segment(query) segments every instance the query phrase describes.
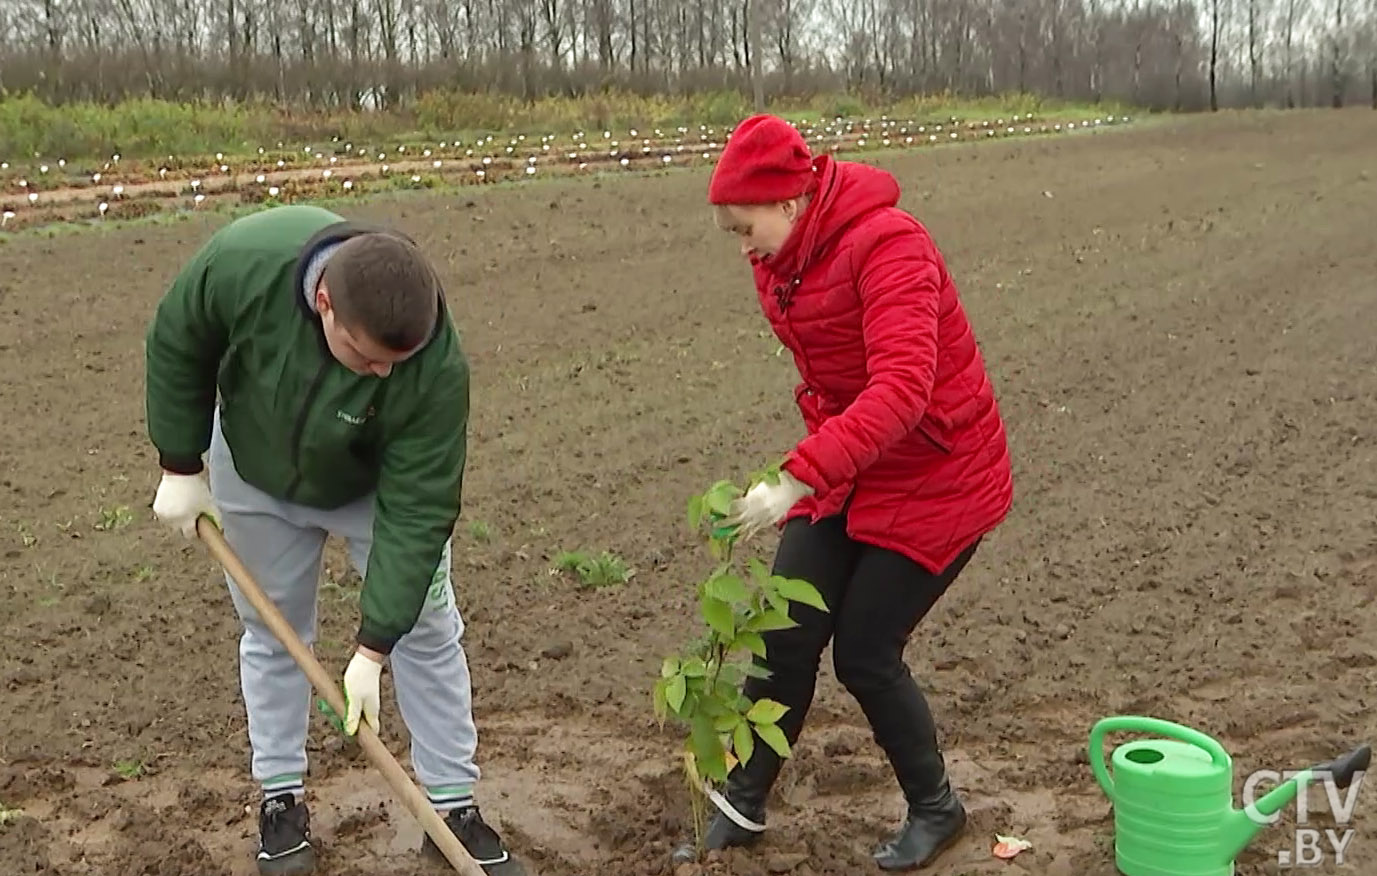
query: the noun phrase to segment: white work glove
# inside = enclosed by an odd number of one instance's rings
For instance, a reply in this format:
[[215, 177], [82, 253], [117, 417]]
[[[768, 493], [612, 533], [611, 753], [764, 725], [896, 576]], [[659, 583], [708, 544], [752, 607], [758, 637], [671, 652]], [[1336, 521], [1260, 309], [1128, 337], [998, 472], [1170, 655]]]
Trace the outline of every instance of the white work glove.
[[219, 526], [219, 515], [212, 498], [207, 481], [199, 475], [182, 475], [164, 471], [155, 495], [152, 510], [157, 518], [188, 538], [196, 537], [196, 523], [202, 513], [208, 514]]
[[346, 734], [352, 736], [356, 734], [362, 717], [377, 733], [379, 726], [381, 660], [370, 656], [359, 650], [350, 661], [344, 674], [343, 681], [347, 710], [344, 729]]
[[777, 524], [798, 501], [813, 493], [812, 489], [785, 471], [781, 471], [778, 484], [772, 485], [763, 481], [750, 489], [744, 496], [734, 501], [726, 519], [722, 522], [722, 526], [739, 526], [741, 539], [748, 539], [761, 530]]

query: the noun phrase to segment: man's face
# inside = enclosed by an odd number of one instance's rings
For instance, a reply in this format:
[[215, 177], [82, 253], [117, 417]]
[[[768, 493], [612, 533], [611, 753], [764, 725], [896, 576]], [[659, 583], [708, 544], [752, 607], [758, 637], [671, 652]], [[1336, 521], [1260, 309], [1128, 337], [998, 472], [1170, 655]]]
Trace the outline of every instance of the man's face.
[[334, 357], [345, 367], [357, 374], [385, 378], [390, 375], [393, 366], [413, 356], [420, 348], [402, 352], [391, 350], [375, 341], [357, 329], [352, 331], [337, 319], [337, 314], [329, 299], [328, 290], [322, 282], [316, 293], [317, 310], [321, 314], [323, 329], [327, 345]]

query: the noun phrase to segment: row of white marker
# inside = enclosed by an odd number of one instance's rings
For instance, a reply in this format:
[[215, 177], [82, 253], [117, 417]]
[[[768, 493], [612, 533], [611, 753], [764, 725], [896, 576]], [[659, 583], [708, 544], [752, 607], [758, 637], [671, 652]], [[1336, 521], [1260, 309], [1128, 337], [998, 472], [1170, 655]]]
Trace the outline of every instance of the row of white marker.
[[[842, 138], [855, 131], [857, 124], [853, 123], [842, 124], [842, 117], [837, 117], [835, 125], [826, 125], [820, 135], [816, 127], [806, 124], [796, 126], [807, 137], [816, 141], [827, 137]], [[899, 127], [899, 134], [905, 134], [912, 122], [892, 119], [882, 116], [879, 125], [883, 129]], [[708, 142], [711, 149], [716, 147], [715, 141], [710, 142], [716, 133], [716, 128], [700, 124], [698, 137], [700, 142]], [[580, 151], [589, 151], [586, 133], [579, 131], [571, 136]], [[510, 139], [505, 151], [510, 155], [519, 145], [527, 140], [527, 135], [522, 134]], [[548, 152], [558, 135], [547, 134], [541, 136], [542, 150]], [[316, 160], [327, 160], [323, 153], [308, 145], [301, 150]], [[217, 152], [215, 158], [219, 162], [218, 169], [223, 173], [228, 173], [230, 169], [223, 152]], [[495, 142], [495, 135], [489, 135], [476, 141], [474, 147], [480, 149]], [[677, 128], [679, 151], [684, 151], [683, 140], [689, 129], [682, 126]], [[1013, 133], [1016, 128], [1007, 125], [1002, 117], [993, 123], [995, 127], [1006, 127], [1006, 132]], [[116, 152], [104, 166], [106, 170], [119, 162], [121, 156]], [[869, 131], [873, 124], [872, 120], [866, 119], [858, 125], [863, 131]], [[654, 135], [657, 140], [664, 138], [663, 129], [655, 128]], [[421, 157], [429, 157], [433, 154], [431, 148], [422, 148]], [[102, 177], [101, 172], [92, 174], [92, 182], [99, 184]], [[49, 164], [40, 164], [39, 169], [40, 174], [49, 173]], [[633, 139], [640, 137], [638, 130], [633, 128], [628, 131]], [[0, 171], [9, 169], [9, 162], [0, 160]], [[607, 141], [613, 136], [611, 130], [605, 130], [602, 137]], [[356, 150], [359, 156], [367, 156], [368, 150], [363, 147]], [[405, 155], [407, 148], [403, 145], [396, 149], [397, 154]], [[449, 141], [442, 141], [437, 145], [441, 149], [449, 148]], [[384, 151], [377, 154], [377, 160], [382, 161], [388, 157]], [[473, 157], [475, 148], [468, 148], [464, 157]], [[355, 153], [352, 143], [346, 143], [345, 151]], [[164, 178], [169, 169], [163, 166], [158, 172]], [[1015, 114], [1011, 121], [1016, 124], [1024, 117]], [[338, 156], [329, 156], [328, 161], [334, 165], [338, 160]], [[620, 146], [620, 141], [611, 141], [609, 145], [614, 149]], [[65, 167], [66, 159], [58, 159], [57, 164], [60, 168]], [[985, 120], [980, 126], [989, 129], [992, 123]], [[285, 160], [278, 160], [277, 168], [285, 168]], [[926, 126], [917, 126], [918, 133], [926, 133]], [[452, 143], [455, 149], [462, 145], [462, 141], [457, 140]], [[258, 147], [258, 155], [266, 154], [265, 147]], [[646, 146], [650, 146], [651, 140], [646, 138], [641, 141]], [[27, 187], [27, 180], [19, 180], [19, 186]], [[948, 123], [959, 126], [960, 122], [954, 118]], [[939, 132], [943, 130], [943, 125], [939, 124], [933, 128]], [[1111, 115], [1106, 118], [1110, 123], [1114, 123], [1115, 117]], [[1104, 119], [1097, 119], [1092, 123], [1099, 126]], [[730, 139], [730, 132], [726, 131], [724, 139]], [[279, 149], [285, 146], [280, 140], [277, 145]], [[1030, 127], [1024, 126], [1025, 133], [1031, 131]], [[175, 161], [174, 156], [168, 155], [169, 161]], [[1089, 126], [1092, 122], [1086, 121], [1081, 125]]]
[[[1115, 122], [1114, 115], [1107, 118], [1066, 123], [1065, 127], [1059, 123], [1052, 126], [1052, 130], [1059, 132], [1091, 127]], [[202, 183], [200, 179], [193, 179], [188, 183], [195, 193], [192, 204], [199, 206], [206, 196], [198, 191]], [[529, 176], [536, 174], [537, 156], [529, 156], [525, 174]], [[709, 159], [718, 146], [717, 141], [708, 141], [708, 150], [701, 153], [702, 159]], [[609, 144], [613, 147], [608, 153], [609, 157], [616, 157], [624, 151], [617, 148], [620, 144], [617, 140]], [[111, 190], [111, 195], [116, 198], [123, 196], [124, 186], [116, 184]], [[268, 197], [277, 197], [281, 192], [281, 188], [275, 185], [267, 189]], [[98, 204], [98, 212], [103, 217], [110, 207], [106, 200]], [[643, 141], [641, 154], [648, 154], [653, 150], [648, 139]], [[14, 216], [13, 211], [6, 210], [0, 217], [0, 225]], [[623, 153], [618, 162], [624, 169], [630, 165], [630, 159]], [[347, 179], [342, 182], [342, 188], [346, 191], [352, 191], [354, 185], [352, 180]], [[673, 164], [674, 156], [665, 153], [661, 159], [663, 165]], [[39, 200], [38, 192], [29, 192], [27, 198], [31, 205]], [[894, 141], [892, 137], [881, 137], [881, 144], [885, 147], [890, 147]], [[333, 177], [333, 169], [327, 168], [322, 171], [322, 178], [327, 179]], [[996, 136], [998, 132], [992, 128], [983, 128], [986, 137]], [[927, 135], [928, 143], [935, 143], [941, 138], [935, 133]], [[903, 141], [910, 146], [916, 141], [914, 135], [906, 135]], [[433, 159], [432, 168], [440, 169], [444, 163], [441, 159]], [[387, 175], [390, 171], [390, 164], [380, 164], [380, 172]], [[1019, 131], [1013, 126], [1006, 125], [1004, 133], [1015, 134]], [[486, 177], [486, 171], [482, 168], [475, 170], [475, 175], [481, 179]], [[960, 131], [952, 131], [947, 136], [952, 140], [960, 139]], [[266, 183], [266, 175], [258, 174], [254, 179], [259, 184]], [[865, 148], [867, 144], [866, 138], [860, 138], [855, 145], [859, 148]], [[577, 152], [567, 152], [566, 157], [572, 161], [580, 157]], [[826, 135], [814, 134], [810, 138], [816, 142], [826, 139]], [[492, 155], [482, 158], [483, 165], [490, 165], [494, 159]], [[1024, 124], [1022, 133], [1031, 134], [1034, 127]], [[411, 181], [418, 184], [422, 179], [419, 174], [412, 174]], [[578, 164], [580, 170], [587, 169], [588, 161], [583, 161]], [[682, 154], [687, 147], [681, 143], [675, 150]], [[160, 177], [164, 179], [168, 168], [160, 168]], [[841, 145], [835, 141], [830, 148], [835, 152]], [[219, 168], [222, 172], [228, 172], [228, 165], [221, 164]], [[424, 149], [423, 156], [428, 157], [433, 153], [430, 149]], [[93, 182], [99, 182], [101, 174], [93, 174]], [[285, 168], [285, 161], [278, 160], [278, 168]], [[27, 187], [27, 180], [20, 180], [18, 185]], [[938, 124], [933, 130], [942, 131], [944, 126]], [[338, 157], [330, 156], [330, 163], [336, 163]], [[378, 153], [379, 160], [386, 158], [386, 153]], [[579, 144], [581, 149], [587, 149], [587, 142]], [[223, 161], [223, 153], [217, 153], [216, 158]], [[926, 126], [919, 126], [920, 133], [926, 132]], [[542, 148], [547, 151], [551, 148], [547, 142]], [[525, 134], [513, 140], [525, 140]], [[474, 151], [470, 149], [466, 154], [471, 157]], [[120, 156], [116, 154], [112, 159], [117, 162]], [[1046, 131], [1049, 126], [1043, 125], [1040, 130]], [[508, 146], [507, 153], [513, 152], [513, 147]], [[604, 132], [604, 137], [610, 137], [610, 132]], [[320, 153], [316, 153], [316, 158], [324, 158]], [[882, 123], [885, 126], [898, 123]], [[404, 146], [397, 151], [405, 152]], [[440, 143], [442, 149], [448, 144]], [[805, 139], [810, 139], [809, 135], [805, 134]], [[0, 163], [4, 168], [8, 163]], [[637, 134], [633, 128], [632, 135]], [[260, 146], [259, 153], [264, 151]], [[46, 172], [46, 164], [42, 169]]]

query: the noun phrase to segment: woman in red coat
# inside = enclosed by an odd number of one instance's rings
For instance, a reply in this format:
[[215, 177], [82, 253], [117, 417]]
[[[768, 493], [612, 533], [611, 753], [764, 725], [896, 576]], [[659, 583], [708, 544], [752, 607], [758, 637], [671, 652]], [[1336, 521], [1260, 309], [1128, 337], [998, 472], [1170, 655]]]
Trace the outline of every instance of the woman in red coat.
[[[797, 740], [813, 697], [821, 653], [831, 639], [836, 675], [863, 710], [907, 800], [907, 820], [873, 855], [886, 871], [920, 867], [957, 838], [967, 817], [948, 780], [930, 708], [902, 659], [910, 634], [968, 563], [982, 537], [1004, 520], [1012, 505], [1012, 475], [1005, 431], [977, 344], [941, 254], [920, 222], [897, 207], [901, 191], [893, 175], [867, 165], [811, 155], [799, 132], [780, 118], [761, 114], [737, 126], [713, 174], [708, 193], [721, 227], [736, 234], [753, 271], [761, 307], [779, 338], [793, 354], [801, 379], [794, 393], [808, 435], [786, 456], [779, 485], [757, 485], [735, 505], [731, 519], [744, 537], [783, 522], [774, 574], [807, 579], [823, 594], [829, 613], [796, 604], [790, 613], [799, 626], [765, 635], [770, 679], [749, 678], [743, 693], [753, 700], [769, 696], [790, 708], [779, 724], [792, 745]], [[707, 848], [749, 844], [764, 830], [766, 797], [783, 764], [768, 746], [758, 746], [748, 764], [733, 771], [705, 837]], [[694, 858], [691, 843], [675, 850], [676, 862]]]

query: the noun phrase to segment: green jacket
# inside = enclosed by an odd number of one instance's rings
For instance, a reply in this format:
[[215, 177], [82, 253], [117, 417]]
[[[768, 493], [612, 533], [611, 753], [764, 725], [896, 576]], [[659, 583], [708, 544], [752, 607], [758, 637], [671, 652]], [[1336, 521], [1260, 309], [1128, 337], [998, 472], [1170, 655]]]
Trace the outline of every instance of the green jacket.
[[373, 229], [313, 206], [283, 206], [242, 217], [216, 232], [181, 270], [158, 305], [146, 336], [146, 411], [148, 434], [166, 470], [197, 473], [209, 444], [217, 387], [220, 395], [222, 428], [242, 479], [281, 500], [331, 509], [376, 492], [373, 543], [362, 589], [359, 643], [385, 653], [415, 624], [460, 511], [469, 407], [469, 367], [437, 281], [441, 312], [433, 336], [419, 353], [395, 366], [387, 378], [356, 375], [335, 360], [326, 346], [319, 319], [303, 294], [309, 256], [321, 246]]

